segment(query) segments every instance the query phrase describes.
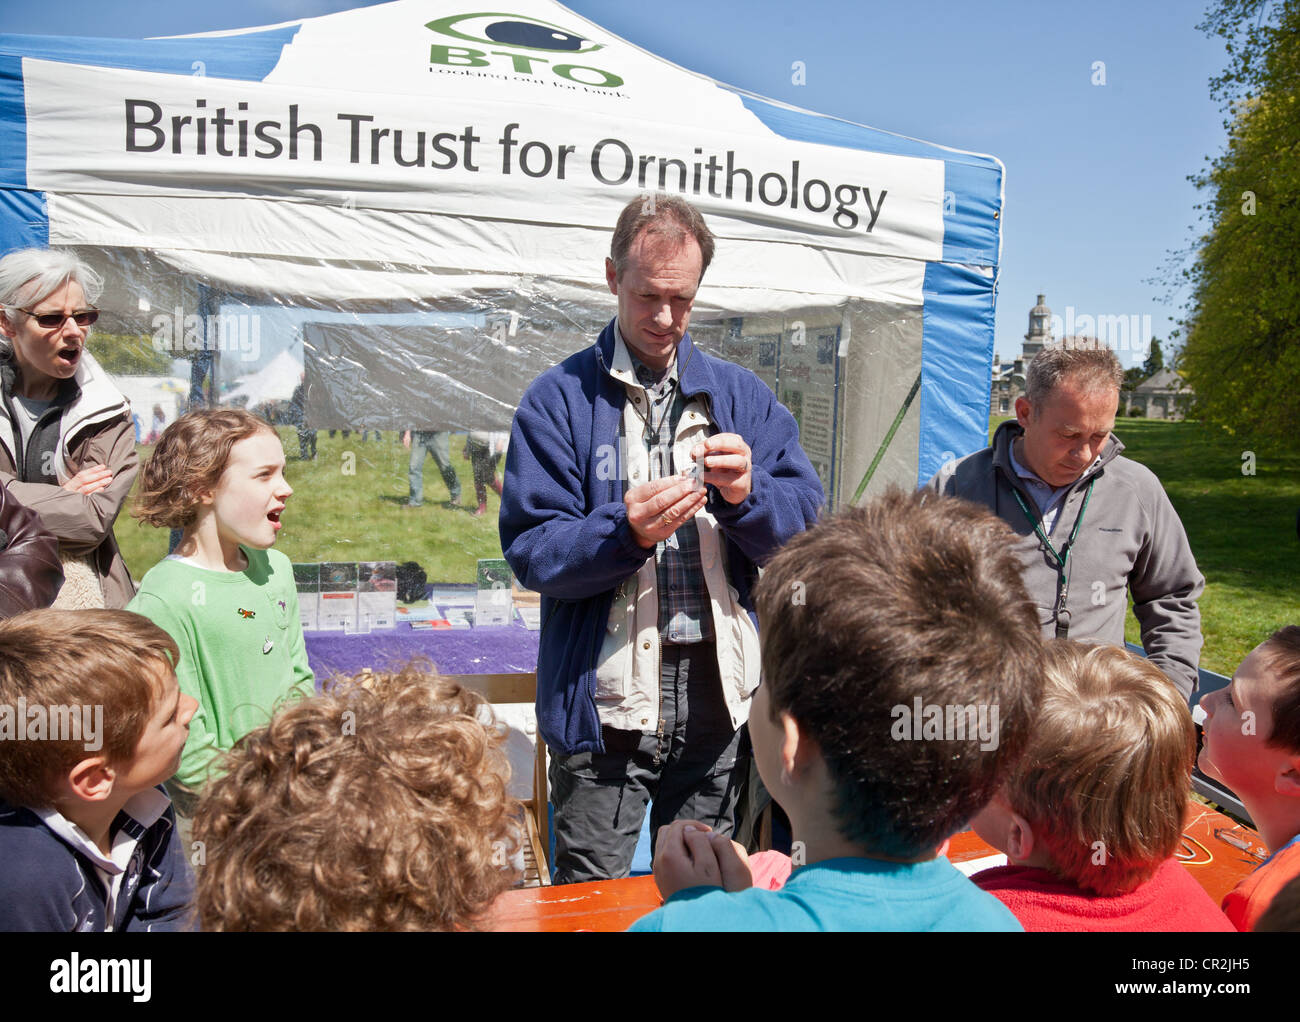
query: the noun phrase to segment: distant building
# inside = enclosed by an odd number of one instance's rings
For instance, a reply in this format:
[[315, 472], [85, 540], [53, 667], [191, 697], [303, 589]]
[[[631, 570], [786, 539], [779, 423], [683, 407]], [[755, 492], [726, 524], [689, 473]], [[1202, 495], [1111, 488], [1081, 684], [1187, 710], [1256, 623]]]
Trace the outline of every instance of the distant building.
[[1013, 361], [1004, 363], [995, 355], [992, 373], [990, 400], [990, 415], [1015, 415], [1015, 400], [1025, 393], [1025, 369], [1030, 359], [1053, 340], [1051, 329], [1051, 310], [1045, 305], [1045, 295], [1039, 293], [1036, 304], [1029, 312], [1028, 331], [1025, 335], [1021, 355]]
[[[1045, 347], [1057, 345], [1087, 347], [1095, 346], [1098, 342], [1092, 337], [1074, 337], [1056, 338], [1051, 331], [1052, 315], [1044, 294], [1038, 294], [1035, 306], [1029, 311], [1028, 326], [1019, 357], [1006, 363], [995, 354], [992, 369], [990, 395], [990, 417], [1015, 416], [1015, 400], [1025, 394], [1025, 373], [1029, 361]], [[1162, 369], [1131, 392], [1123, 392], [1121, 415], [1134, 415], [1175, 420], [1184, 418], [1193, 393], [1178, 374], [1168, 369]]]
[[1016, 398], [1023, 395], [1025, 387], [1024, 368], [1023, 359], [1017, 359], [1013, 363], [1001, 364], [995, 356], [992, 375], [990, 402], [990, 414], [994, 416], [1009, 416], [1015, 414], [1014, 405]]
[[1157, 419], [1182, 420], [1191, 402], [1193, 391], [1177, 373], [1167, 368], [1162, 368], [1132, 391], [1124, 395], [1124, 415], [1133, 414]]
[[1029, 311], [1029, 329], [1024, 338], [1022, 358], [1026, 365], [1040, 351], [1052, 342], [1051, 323], [1051, 309], [1045, 305], [1045, 294], [1038, 294], [1036, 305]]

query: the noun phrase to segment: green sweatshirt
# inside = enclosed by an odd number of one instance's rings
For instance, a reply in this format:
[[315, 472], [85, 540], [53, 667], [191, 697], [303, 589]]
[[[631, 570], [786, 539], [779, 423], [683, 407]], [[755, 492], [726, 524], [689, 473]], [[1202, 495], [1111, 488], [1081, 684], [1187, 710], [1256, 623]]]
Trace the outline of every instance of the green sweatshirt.
[[213, 571], [169, 557], [153, 567], [144, 577], [139, 591], [127, 608], [150, 619], [170, 634], [181, 651], [176, 672], [181, 690], [199, 702], [175, 779], [198, 791], [209, 779], [213, 760], [248, 733], [268, 722], [272, 711], [283, 702], [314, 693], [314, 677], [307, 658], [290, 560], [279, 551], [242, 548], [249, 562], [243, 572]]

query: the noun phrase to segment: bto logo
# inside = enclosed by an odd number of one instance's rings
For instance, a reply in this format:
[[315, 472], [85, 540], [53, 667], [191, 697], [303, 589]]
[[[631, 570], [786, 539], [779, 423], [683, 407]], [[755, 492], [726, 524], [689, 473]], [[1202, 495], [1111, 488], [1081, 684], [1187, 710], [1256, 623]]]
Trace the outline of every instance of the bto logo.
[[617, 88], [625, 82], [623, 78], [611, 72], [588, 65], [569, 62], [564, 58], [598, 51], [604, 46], [558, 25], [504, 13], [476, 13], [455, 15], [427, 23], [426, 28], [458, 42], [431, 44], [430, 63], [455, 68], [509, 68], [516, 73], [535, 76], [547, 69], [553, 74], [574, 84], [597, 88]]

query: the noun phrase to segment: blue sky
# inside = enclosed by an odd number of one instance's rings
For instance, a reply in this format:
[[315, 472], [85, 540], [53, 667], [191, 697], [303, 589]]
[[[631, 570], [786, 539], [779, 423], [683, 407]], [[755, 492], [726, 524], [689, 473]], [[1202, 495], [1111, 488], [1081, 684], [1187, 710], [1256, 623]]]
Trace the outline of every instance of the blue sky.
[[[1094, 0], [1090, 5], [996, 0], [980, 4], [943, 0], [880, 3], [842, 0], [720, 0], [656, 0], [652, 5], [615, 0], [569, 0], [567, 6], [623, 37], [684, 67], [774, 99], [940, 144], [992, 154], [1007, 165], [1003, 260], [997, 312], [996, 351], [1007, 358], [1017, 353], [1036, 294], [1045, 293], [1055, 314], [1149, 317], [1153, 335], [1167, 340], [1182, 297], [1163, 303], [1167, 288], [1154, 281], [1171, 251], [1185, 249], [1194, 238], [1196, 191], [1185, 179], [1223, 146], [1222, 116], [1208, 97], [1207, 80], [1225, 64], [1223, 45], [1194, 30], [1206, 7], [1200, 0]], [[38, 34], [141, 37], [263, 25], [365, 5], [355, 0], [229, 0], [219, 4], [172, 0], [0, 0], [0, 31]], [[807, 82], [793, 85], [791, 65], [803, 61]], [[1140, 352], [1120, 353], [1127, 363], [1141, 360]]]

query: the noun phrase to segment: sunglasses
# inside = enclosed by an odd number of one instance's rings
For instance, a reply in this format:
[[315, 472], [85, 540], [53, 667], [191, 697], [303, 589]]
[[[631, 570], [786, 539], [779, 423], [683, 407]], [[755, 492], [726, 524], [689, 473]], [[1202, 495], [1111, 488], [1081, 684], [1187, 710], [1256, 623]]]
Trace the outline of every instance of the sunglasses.
[[78, 327], [88, 327], [96, 322], [100, 314], [99, 310], [81, 310], [69, 315], [59, 312], [36, 314], [26, 309], [17, 309], [33, 319], [43, 329], [51, 329], [63, 326], [67, 319], [71, 317]]

